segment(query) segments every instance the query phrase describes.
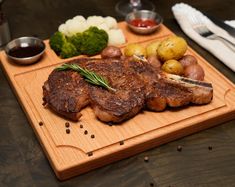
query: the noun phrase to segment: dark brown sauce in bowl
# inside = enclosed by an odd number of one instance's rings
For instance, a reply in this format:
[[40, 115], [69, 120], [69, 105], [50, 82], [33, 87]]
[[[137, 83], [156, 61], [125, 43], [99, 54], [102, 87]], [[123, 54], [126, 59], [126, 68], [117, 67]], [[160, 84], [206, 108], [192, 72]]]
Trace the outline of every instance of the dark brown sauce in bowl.
[[10, 50], [9, 49], [8, 55], [9, 55], [16, 58], [25, 58], [34, 56], [41, 53], [44, 49], [42, 46], [30, 46], [24, 47], [18, 46], [20, 47], [15, 47]]
[[13, 40], [7, 44], [5, 48], [5, 52], [8, 57], [10, 61], [8, 62], [14, 62], [19, 64], [24, 65], [32, 64], [39, 61], [42, 55], [43, 55], [46, 48], [45, 43], [41, 39], [34, 37], [29, 37], [25, 36], [27, 37], [21, 37]]

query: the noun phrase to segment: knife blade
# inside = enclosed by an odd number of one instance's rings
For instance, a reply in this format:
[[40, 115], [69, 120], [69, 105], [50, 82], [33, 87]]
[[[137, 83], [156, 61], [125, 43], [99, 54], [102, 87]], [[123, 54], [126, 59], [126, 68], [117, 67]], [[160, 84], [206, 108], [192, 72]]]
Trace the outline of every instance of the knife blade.
[[225, 30], [233, 37], [235, 37], [235, 28], [234, 28], [231, 26], [225, 23], [223, 23], [225, 22], [207, 13], [202, 13], [209, 18], [213, 23]]

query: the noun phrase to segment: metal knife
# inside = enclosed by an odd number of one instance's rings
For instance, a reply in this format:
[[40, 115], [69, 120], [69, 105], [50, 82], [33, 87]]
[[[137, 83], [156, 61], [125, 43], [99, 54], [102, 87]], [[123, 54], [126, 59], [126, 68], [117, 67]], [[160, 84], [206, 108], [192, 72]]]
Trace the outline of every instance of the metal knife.
[[225, 23], [221, 20], [215, 17], [210, 15], [207, 13], [202, 13], [209, 18], [213, 23], [227, 31], [232, 37], [235, 37], [235, 28], [231, 27], [231, 26]]

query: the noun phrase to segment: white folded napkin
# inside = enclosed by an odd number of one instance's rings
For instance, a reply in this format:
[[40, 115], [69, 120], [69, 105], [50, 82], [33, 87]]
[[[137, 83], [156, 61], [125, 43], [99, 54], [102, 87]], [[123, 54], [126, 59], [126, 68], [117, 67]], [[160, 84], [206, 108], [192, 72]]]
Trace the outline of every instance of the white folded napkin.
[[[192, 7], [186, 4], [182, 3], [178, 3], [172, 7], [172, 10], [174, 15], [182, 30], [192, 39], [204, 48], [208, 50], [210, 52], [220, 60], [231, 69], [235, 72], [235, 52], [225, 45], [225, 44], [218, 40], [213, 40], [205, 38], [201, 36], [195, 31], [194, 31], [192, 26], [193, 24], [192, 19], [189, 17], [193, 15], [193, 13], [196, 17], [200, 17], [201, 21], [206, 24], [209, 30], [220, 36], [222, 36], [232, 42], [235, 43], [235, 39], [231, 36], [224, 30], [216, 25], [212, 22], [205, 16], [199, 11]], [[231, 21], [227, 21], [224, 23], [226, 23], [234, 27], [235, 27], [235, 20]]]

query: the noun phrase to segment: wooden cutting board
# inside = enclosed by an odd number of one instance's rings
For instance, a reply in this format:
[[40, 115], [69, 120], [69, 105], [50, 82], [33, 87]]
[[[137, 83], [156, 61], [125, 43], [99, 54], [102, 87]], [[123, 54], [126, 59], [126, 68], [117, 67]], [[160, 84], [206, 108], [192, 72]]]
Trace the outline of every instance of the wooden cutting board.
[[[50, 48], [46, 40], [46, 51], [42, 59], [38, 63], [28, 66], [24, 66], [16, 65], [7, 58], [4, 52], [0, 52], [1, 63], [18, 98], [53, 168], [58, 178], [63, 180], [90, 170], [138, 153], [156, 146], [199, 131], [211, 127], [215, 125], [235, 118], [235, 86], [193, 50], [190, 47], [186, 53], [192, 54], [198, 59], [199, 63], [204, 69], [206, 73], [205, 80], [213, 84], [214, 92], [214, 96], [213, 100], [210, 104], [201, 106], [189, 106], [177, 109], [169, 109], [162, 112], [154, 112], [144, 111], [128, 121], [116, 126], [111, 126], [98, 121], [89, 107], [82, 110], [82, 116], [80, 121], [76, 123], [69, 121], [58, 116], [49, 109], [42, 106], [42, 86], [48, 77], [53, 68], [66, 61], [59, 58], [56, 55]], [[166, 37], [173, 34], [169, 29], [162, 25], [156, 33], [146, 36], [135, 35], [127, 29], [125, 21], [118, 24], [123, 30], [128, 43], [138, 42], [145, 45], [154, 40], [161, 40]], [[70, 133], [66, 134], [65, 122], [70, 122]]]

